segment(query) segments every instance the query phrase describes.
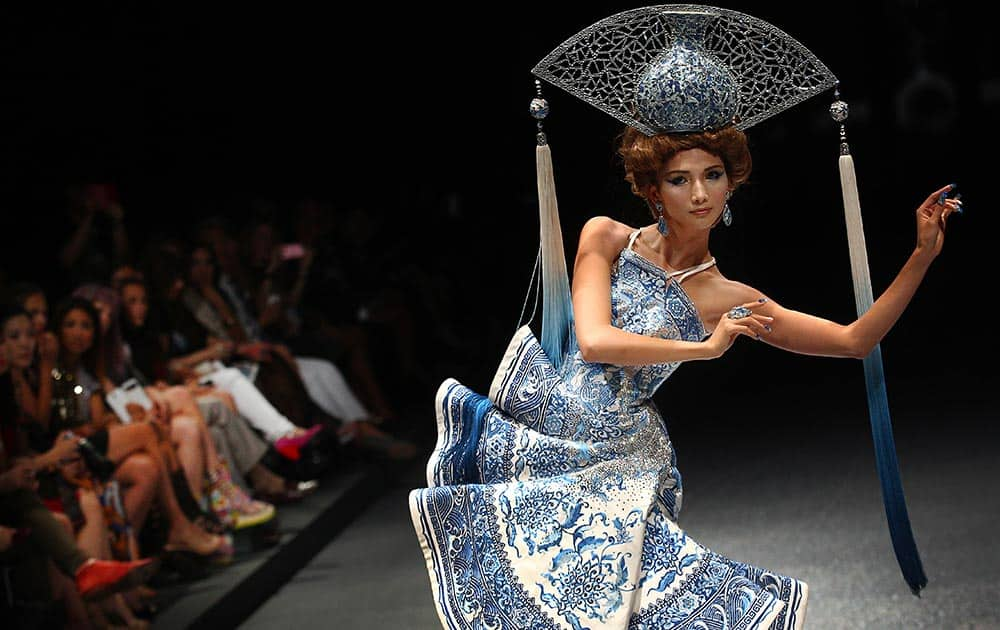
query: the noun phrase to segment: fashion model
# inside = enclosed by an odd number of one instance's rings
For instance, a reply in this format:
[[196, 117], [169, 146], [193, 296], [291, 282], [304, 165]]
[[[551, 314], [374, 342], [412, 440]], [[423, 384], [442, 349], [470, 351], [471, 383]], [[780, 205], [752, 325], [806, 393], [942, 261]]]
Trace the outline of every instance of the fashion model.
[[[583, 227], [573, 268], [571, 301], [560, 295], [559, 246], [547, 249], [544, 217], [542, 257], [557, 261], [542, 273], [547, 308], [540, 341], [527, 325], [515, 332], [486, 397], [450, 379], [441, 385], [436, 400], [440, 439], [427, 467], [428, 487], [410, 493], [410, 513], [424, 553], [439, 617], [445, 628], [801, 628], [809, 590], [803, 581], [721, 556], [695, 541], [677, 525], [683, 490], [673, 447], [652, 396], [683, 361], [719, 359], [741, 337], [800, 354], [865, 359], [898, 320], [941, 248], [949, 215], [962, 210], [949, 185], [933, 191], [915, 211], [916, 245], [892, 283], [854, 322], [843, 324], [785, 307], [778, 300], [723, 274], [710, 250], [711, 234], [732, 222], [729, 199], [751, 173], [751, 160], [744, 128], [836, 83], [809, 51], [769, 24], [729, 10], [685, 5], [652, 7], [619, 14], [593, 26], [560, 46], [534, 72], [627, 123], [618, 149], [631, 190], [650, 208], [651, 224], [635, 228], [608, 217], [593, 217]], [[757, 50], [772, 59], [755, 59], [743, 42], [766, 41]], [[603, 80], [590, 64], [596, 58], [604, 64]], [[770, 77], [769, 82], [749, 80], [754, 72]], [[532, 112], [544, 112], [547, 104], [538, 99]]]

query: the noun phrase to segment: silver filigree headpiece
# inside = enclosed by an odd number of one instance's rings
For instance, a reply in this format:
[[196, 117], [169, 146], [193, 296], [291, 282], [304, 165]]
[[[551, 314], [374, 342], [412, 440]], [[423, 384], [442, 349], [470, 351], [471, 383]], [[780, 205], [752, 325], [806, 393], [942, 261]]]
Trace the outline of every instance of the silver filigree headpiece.
[[700, 5], [659, 5], [621, 12], [590, 26], [561, 44], [531, 70], [536, 76], [558, 86], [647, 135], [700, 131], [734, 124], [743, 130], [837, 84], [837, 79], [815, 55], [789, 35], [763, 20], [732, 10]]

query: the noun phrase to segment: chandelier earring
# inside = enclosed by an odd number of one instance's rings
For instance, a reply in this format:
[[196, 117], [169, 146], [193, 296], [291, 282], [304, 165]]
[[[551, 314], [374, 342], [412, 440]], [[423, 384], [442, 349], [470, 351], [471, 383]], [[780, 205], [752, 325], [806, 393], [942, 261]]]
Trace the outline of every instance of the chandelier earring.
[[658, 202], [654, 204], [659, 217], [657, 227], [658, 231], [662, 236], [666, 237], [669, 233], [669, 227], [663, 213], [663, 205]]
[[725, 204], [723, 213], [722, 218], [724, 225], [728, 227], [732, 224], [733, 219], [732, 212], [728, 203], [728, 200], [732, 194], [730, 190], [726, 194], [726, 198], [727, 200]]

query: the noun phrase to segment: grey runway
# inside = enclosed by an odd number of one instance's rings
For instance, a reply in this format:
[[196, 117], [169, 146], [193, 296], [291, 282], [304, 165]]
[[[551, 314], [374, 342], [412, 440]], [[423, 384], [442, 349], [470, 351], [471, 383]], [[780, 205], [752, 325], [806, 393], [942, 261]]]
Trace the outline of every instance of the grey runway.
[[[976, 404], [952, 400], [895, 415], [897, 448], [913, 528], [929, 583], [919, 599], [911, 595], [899, 572], [886, 528], [867, 417], [862, 409], [847, 409], [831, 397], [830, 403], [796, 415], [796, 403], [784, 404], [785, 420], [764, 427], [707, 421], [701, 427], [717, 425], [718, 429], [679, 427], [672, 432], [686, 493], [679, 523], [691, 537], [719, 553], [807, 581], [810, 589], [806, 629], [873, 628], [1000, 629], [1000, 546], [994, 542], [1000, 511], [997, 410], [987, 400]], [[247, 629], [270, 628], [439, 628], [424, 564], [410, 520], [406, 500], [408, 489], [422, 484], [422, 468], [415, 467], [242, 625]]]
[[405, 628], [433, 630], [441, 628], [432, 602], [429, 581], [408, 511], [406, 482], [421, 484], [420, 470], [415, 469], [400, 480], [400, 485], [391, 490], [329, 544], [240, 627], [250, 629], [292, 628], [299, 630], [314, 628]]

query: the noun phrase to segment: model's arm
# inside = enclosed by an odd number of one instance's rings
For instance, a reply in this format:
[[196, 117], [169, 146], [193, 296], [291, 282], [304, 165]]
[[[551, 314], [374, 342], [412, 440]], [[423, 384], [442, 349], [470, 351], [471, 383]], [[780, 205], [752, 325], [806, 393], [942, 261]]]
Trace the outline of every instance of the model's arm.
[[644, 365], [687, 360], [717, 358], [728, 348], [739, 334], [754, 336], [763, 331], [763, 322], [751, 317], [739, 322], [722, 318], [711, 338], [699, 342], [665, 339], [627, 332], [611, 325], [610, 276], [612, 264], [627, 242], [628, 235], [625, 227], [607, 217], [595, 217], [587, 222], [582, 230], [573, 275], [573, 302], [576, 338], [583, 357], [586, 361], [622, 365]]
[[[851, 324], [841, 325], [828, 320], [785, 308], [771, 300], [757, 311], [773, 318], [772, 331], [762, 339], [768, 343], [787, 350], [803, 354], [838, 357], [865, 358], [893, 326], [909, 303], [932, 261], [941, 251], [947, 218], [959, 205], [953, 199], [941, 204], [937, 203], [940, 194], [948, 190], [946, 186], [932, 194], [917, 210], [917, 243], [914, 250], [894, 280], [865, 313]], [[747, 299], [760, 294], [746, 286], [746, 292], [733, 299]]]
[[[772, 331], [761, 340], [780, 348], [801, 354], [836, 357], [863, 358], [869, 354], [895, 323], [909, 302], [927, 270], [930, 260], [916, 251], [908, 260], [891, 285], [873, 304], [871, 308], [851, 324], [844, 325], [819, 317], [785, 308], [771, 299], [757, 311], [773, 317]], [[747, 294], [759, 294], [754, 290], [749, 290]]]

